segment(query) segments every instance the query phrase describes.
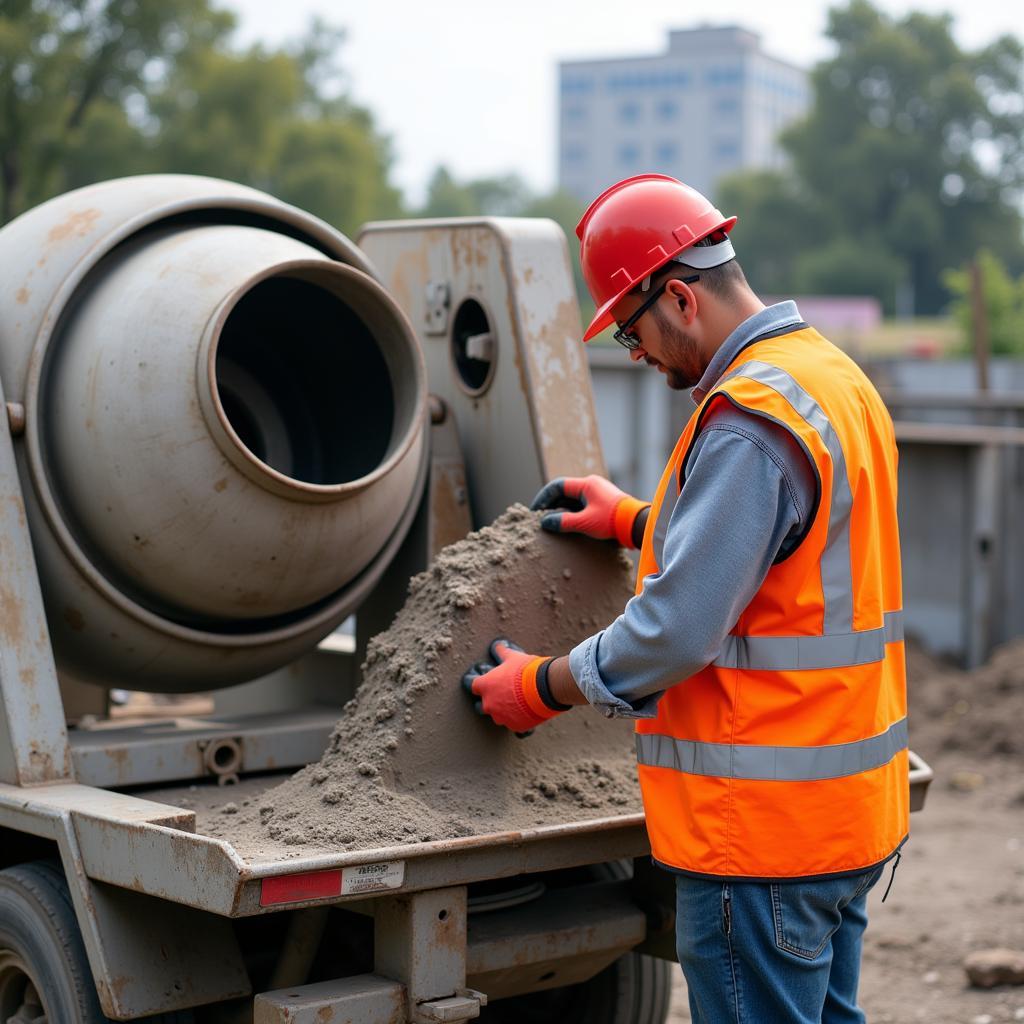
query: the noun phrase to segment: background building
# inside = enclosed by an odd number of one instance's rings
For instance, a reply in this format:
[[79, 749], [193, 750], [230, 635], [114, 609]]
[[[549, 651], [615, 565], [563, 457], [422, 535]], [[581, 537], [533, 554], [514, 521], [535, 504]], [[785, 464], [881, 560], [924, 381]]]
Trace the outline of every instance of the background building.
[[738, 169], [779, 167], [785, 158], [777, 143], [779, 131], [806, 111], [810, 98], [806, 71], [761, 52], [759, 35], [736, 26], [700, 28], [670, 32], [667, 52], [655, 56], [560, 62], [559, 185], [586, 202], [614, 181], [641, 171], [656, 171], [676, 176], [709, 195], [722, 175]]

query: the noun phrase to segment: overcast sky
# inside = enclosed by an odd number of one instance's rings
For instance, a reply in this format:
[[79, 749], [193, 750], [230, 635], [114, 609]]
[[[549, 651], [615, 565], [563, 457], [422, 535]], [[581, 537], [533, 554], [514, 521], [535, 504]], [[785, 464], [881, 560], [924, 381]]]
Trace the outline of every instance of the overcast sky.
[[[642, 0], [638, 3], [596, 3], [592, 0], [437, 0], [358, 0], [221, 0], [239, 13], [241, 39], [276, 45], [301, 34], [316, 13], [348, 31], [342, 55], [353, 99], [371, 108], [381, 129], [392, 137], [396, 160], [393, 178], [413, 202], [421, 200], [429, 174], [442, 162], [461, 179], [516, 171], [539, 191], [556, 185], [557, 65], [560, 60], [657, 54], [666, 48], [668, 30], [702, 24], [737, 24], [760, 33], [767, 53], [808, 68], [830, 53], [823, 32], [828, 4], [822, 0], [786, 0], [782, 3], [718, 0], [708, 5], [681, 0]], [[1006, 32], [1024, 36], [1024, 14], [1019, 0], [974, 0], [956, 5], [955, 33], [962, 46], [977, 47]], [[897, 16], [912, 8], [936, 12], [952, 9], [950, 2], [883, 0], [878, 5]]]

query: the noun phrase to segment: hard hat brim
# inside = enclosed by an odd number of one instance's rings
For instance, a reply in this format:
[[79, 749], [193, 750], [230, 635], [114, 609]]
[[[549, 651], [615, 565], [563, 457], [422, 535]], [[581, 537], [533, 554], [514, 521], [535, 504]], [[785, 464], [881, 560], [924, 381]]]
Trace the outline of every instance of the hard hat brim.
[[[701, 250], [695, 248], [695, 243], [708, 236], [704, 235], [673, 252], [666, 260], [662, 255], [637, 281], [629, 284], [600, 307], [583, 335], [583, 341], [587, 342], [603, 331], [615, 321], [611, 311], [644, 277], [654, 273], [671, 261], [688, 262], [681, 257], [683, 253], [695, 250], [695, 262], [690, 265], [698, 269], [711, 269], [735, 258], [735, 252], [728, 237], [717, 245], [705, 247]], [[708, 234], [715, 230], [720, 230], [728, 234], [735, 225], [738, 218], [734, 216], [728, 218], [721, 224], [714, 227]]]

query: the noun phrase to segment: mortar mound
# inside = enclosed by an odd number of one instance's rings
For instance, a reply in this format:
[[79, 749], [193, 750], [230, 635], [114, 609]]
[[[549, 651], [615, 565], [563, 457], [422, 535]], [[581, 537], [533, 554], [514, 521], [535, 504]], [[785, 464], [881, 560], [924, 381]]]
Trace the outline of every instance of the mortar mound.
[[631, 722], [607, 719], [589, 707], [574, 709], [521, 739], [476, 714], [460, 682], [469, 665], [486, 658], [490, 641], [504, 635], [531, 653], [559, 655], [617, 618], [632, 593], [632, 566], [617, 547], [580, 537], [550, 535], [539, 528], [540, 515], [515, 504], [492, 524], [443, 550], [428, 570], [410, 580], [408, 599], [390, 627], [370, 642], [358, 692], [345, 707], [322, 758], [265, 795], [230, 831], [236, 836], [239, 828], [286, 845], [336, 849], [359, 849], [525, 829], [641, 811]]

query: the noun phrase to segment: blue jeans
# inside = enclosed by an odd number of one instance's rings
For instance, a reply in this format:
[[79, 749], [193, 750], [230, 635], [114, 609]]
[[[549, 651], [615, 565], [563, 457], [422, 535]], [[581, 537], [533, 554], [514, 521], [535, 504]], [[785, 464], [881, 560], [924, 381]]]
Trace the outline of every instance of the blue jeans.
[[689, 990], [689, 1003], [694, 1024], [861, 1024], [866, 1019], [856, 1004], [863, 934], [867, 923], [866, 894], [882, 875], [882, 866], [859, 874], [820, 881], [775, 883], [709, 881], [677, 875], [677, 951]]

